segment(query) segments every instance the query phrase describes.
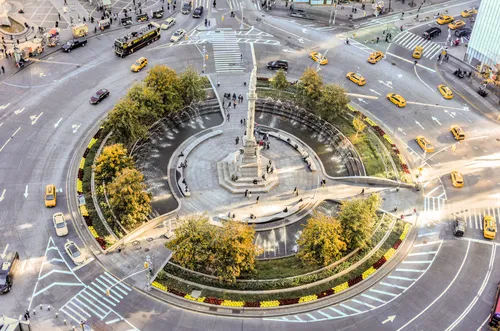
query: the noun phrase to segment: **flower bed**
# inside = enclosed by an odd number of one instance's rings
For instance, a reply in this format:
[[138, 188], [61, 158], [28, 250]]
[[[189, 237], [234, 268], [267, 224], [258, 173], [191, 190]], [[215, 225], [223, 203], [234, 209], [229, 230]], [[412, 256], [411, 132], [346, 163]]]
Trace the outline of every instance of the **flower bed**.
[[104, 250], [109, 246], [105, 238], [109, 234], [100, 221], [93, 222], [98, 216], [93, 207], [91, 194], [90, 181], [94, 156], [97, 151], [99, 144], [96, 143], [101, 139], [102, 127], [94, 136], [89, 143], [83, 154], [83, 156], [79, 164], [76, 186], [76, 189], [79, 196], [84, 196], [86, 204], [80, 205], [79, 208], [81, 214], [89, 230], [100, 246]]
[[388, 144], [388, 146], [392, 152], [391, 155], [399, 169], [403, 172], [404, 176], [401, 176], [401, 180], [405, 181], [409, 181], [409, 177], [411, 176], [409, 168], [405, 160], [403, 155], [402, 155], [392, 139], [385, 131], [372, 120], [357, 110], [350, 104], [348, 104], [349, 110], [357, 116], [361, 117], [367, 125], [369, 125], [373, 131], [375, 131], [377, 134], [385, 144]]
[[[349, 279], [348, 281], [343, 282], [336, 286], [319, 292], [320, 293], [306, 295], [301, 297], [289, 298], [283, 298], [274, 300], [252, 301], [247, 301], [243, 300], [237, 301], [227, 300], [211, 297], [198, 298], [196, 301], [214, 305], [232, 307], [254, 307], [267, 308], [283, 306], [309, 302], [332, 295], [337, 294], [350, 288], [373, 275], [379, 268], [392, 258], [406, 237], [411, 227], [409, 223], [405, 223], [403, 230], [392, 246], [377, 261], [364, 271], [358, 275]], [[159, 290], [167, 292], [194, 301], [190, 295], [172, 288], [168, 288], [160, 282], [155, 281], [152, 285]]]

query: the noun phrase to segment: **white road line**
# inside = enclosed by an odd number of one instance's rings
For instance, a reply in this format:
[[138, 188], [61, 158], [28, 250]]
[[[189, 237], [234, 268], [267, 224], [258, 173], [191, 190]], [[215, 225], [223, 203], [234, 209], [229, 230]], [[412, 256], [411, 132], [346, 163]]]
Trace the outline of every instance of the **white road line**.
[[343, 312], [333, 307], [329, 307], [327, 308], [333, 311], [342, 316], [346, 316], [348, 315]]
[[102, 299], [107, 302], [113, 306], [115, 306], [117, 305], [106, 298], [102, 296], [102, 294], [93, 289], [91, 286], [88, 286], [87, 289], [89, 289]]
[[[100, 290], [103, 294], [106, 294], [106, 288], [102, 288], [94, 282], [92, 282], [91, 285], [92, 285], [96, 288]], [[118, 304], [120, 301], [120, 300], [116, 298], [112, 295], [109, 296], [105, 295], [109, 298], [117, 302]], [[113, 294], [118, 296], [117, 293], [113, 293]], [[90, 285], [89, 287], [91, 288]]]
[[[98, 307], [97, 303], [108, 310], [109, 311], [104, 313], [110, 313], [108, 312], [112, 310], [112, 308], [108, 306], [97, 298], [86, 290], [85, 290], [80, 293], [80, 296], [93, 304], [97, 307]], [[87, 296], [96, 302], [93, 302], [85, 297], [86, 296]], [[85, 296], [82, 295], [86, 294], [85, 295]], [[103, 311], [102, 309], [101, 311]]]
[[407, 255], [410, 256], [415, 256], [424, 255], [431, 254], [435, 254], [438, 252], [436, 251], [428, 251], [428, 252], [412, 253]]
[[404, 261], [401, 263], [406, 264], [422, 264], [431, 263], [432, 261], [433, 260], [429, 260], [425, 261]]
[[98, 313], [90, 307], [85, 303], [81, 301], [77, 298], [72, 299], [76, 301], [79, 303], [79, 304], [85, 307], [96, 316], [100, 318], [102, 320], [104, 317], [105, 316]]
[[418, 244], [414, 245], [414, 247], [421, 247], [435, 244], [439, 244], [443, 241], [441, 240], [439, 241], [435, 241], [426, 243]]
[[115, 282], [111, 282], [107, 277], [103, 277], [103, 275], [101, 275], [102, 280], [106, 281], [106, 283], [110, 284], [106, 286], [110, 287], [113, 287], [113, 289], [116, 289], [123, 293], [125, 295], [129, 294], [128, 293], [119, 287], [119, 286], [115, 280]]
[[362, 301], [356, 299], [352, 299], [351, 301], [359, 304], [362, 305], [366, 306], [372, 309], [378, 308], [375, 306]]
[[386, 295], [390, 296], [395, 297], [399, 296], [399, 294], [396, 294], [384, 291], [378, 290], [376, 290], [372, 288], [370, 289], [369, 290], [369, 291], [377, 293]]
[[296, 315], [295, 315], [294, 316], [297, 321], [303, 322], [305, 321], [300, 318], [300, 316]]
[[423, 314], [437, 302], [448, 290], [454, 283], [458, 277], [463, 267], [468, 256], [469, 251], [470, 247], [470, 242], [469, 240], [465, 256], [460, 267], [455, 275], [453, 279], [441, 294], [430, 304], [418, 314], [413, 318], [397, 330], [399, 331], [403, 329]]
[[363, 293], [360, 295], [362, 296], [372, 300], [382, 303], [386, 303], [387, 302], [383, 300], [373, 296]]
[[415, 281], [418, 279], [414, 279], [405, 277], [394, 276], [390, 275], [389, 277], [388, 275], [388, 278], [393, 279], [402, 280], [411, 281]]
[[4, 259], [6, 255], [9, 245], [8, 243], [4, 249], [3, 253], [1, 255], [2, 259]]
[[[389, 52], [386, 52], [386, 55], [390, 55], [401, 60], [409, 63], [414, 64], [414, 62], [399, 56]], [[420, 64], [417, 64], [417, 66], [418, 66], [434, 73], [436, 72], [435, 70], [427, 67]]]
[[401, 272], [411, 272], [418, 273], [422, 273], [426, 270], [410, 269], [397, 268], [396, 271]]
[[342, 304], [338, 305], [347, 309], [355, 312], [356, 313], [361, 313], [363, 312], [359, 310], [349, 306], [345, 304], [340, 303]]
[[317, 320], [317, 318], [310, 313], [306, 313], [307, 316], [311, 318], [311, 320]]
[[70, 314], [66, 311], [65, 312], [64, 307], [63, 307], [58, 310], [61, 312], [62, 312], [68, 316], [72, 319], [77, 323], [79, 324], [81, 320], [81, 319], [76, 318]]
[[4, 144], [0, 149], [0, 152], [2, 152], [2, 151], [5, 147], [12, 139], [17, 133], [21, 128], [20, 126], [14, 133]]
[[400, 289], [405, 290], [409, 288], [407, 287], [396, 285], [391, 284], [383, 282], [378, 283], [385, 286], [386, 286]]
[[[82, 295], [82, 293], [81, 292], [78, 296], [78, 297], [94, 307], [98, 310], [103, 314], [101, 318], [101, 319], [108, 314], [110, 309], [107, 312], [99, 306], [93, 302], [91, 301], [86, 297]], [[80, 302], [81, 302], [77, 297], [73, 298], [75, 299]], [[97, 317], [98, 316], [101, 315], [96, 313]], [[84, 305], [86, 304], [82, 302], [83, 306]]]
[[[75, 310], [69, 306], [67, 305], [64, 306], [64, 307], [60, 309], [61, 312], [63, 308], [66, 309], [67, 309], [79, 317], [79, 320], [77, 320], [78, 322], [82, 320], [87, 320], [87, 318], [86, 318], [79, 313]], [[75, 318], [71, 315], [69, 316], [73, 318], [74, 320]]]
[[[423, 233], [425, 234], [420, 234], [417, 236], [418, 238], [422, 237], [429, 236], [436, 234], [440, 234], [439, 233], [438, 231], [433, 231], [435, 232]], [[421, 254], [420, 252], [419, 254]]]
[[333, 317], [327, 314], [320, 310], [318, 311], [316, 311], [326, 317], [332, 319], [330, 318], [334, 318]]

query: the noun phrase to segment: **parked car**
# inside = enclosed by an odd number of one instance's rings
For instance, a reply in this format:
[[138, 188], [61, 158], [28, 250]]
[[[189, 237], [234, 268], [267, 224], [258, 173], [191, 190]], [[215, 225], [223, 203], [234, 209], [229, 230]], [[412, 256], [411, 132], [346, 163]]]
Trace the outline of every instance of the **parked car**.
[[97, 104], [109, 96], [109, 90], [105, 89], [100, 89], [90, 98], [89, 102], [92, 104]]
[[18, 266], [19, 258], [19, 254], [16, 252], [10, 252], [5, 255], [1, 262], [0, 269], [0, 293], [4, 294], [9, 292], [13, 284], [13, 280], [14, 274]]
[[61, 50], [65, 52], [70, 52], [74, 49], [76, 48], [83, 47], [87, 44], [87, 40], [83, 38], [76, 38], [78, 39], [73, 39], [68, 41], [64, 44], [61, 46]]
[[74, 263], [77, 265], [82, 264], [84, 263], [86, 259], [84, 254], [83, 254], [78, 246], [72, 241], [68, 240], [64, 246], [66, 252]]
[[288, 70], [288, 61], [286, 60], [275, 60], [277, 61], [272, 61], [268, 62], [267, 67], [269, 69], [273, 70], [278, 69], [282, 69], [286, 71]]
[[202, 6], [200, 6], [196, 8], [195, 9], [193, 12], [192, 17], [195, 18], [199, 18], [203, 15], [204, 7]]

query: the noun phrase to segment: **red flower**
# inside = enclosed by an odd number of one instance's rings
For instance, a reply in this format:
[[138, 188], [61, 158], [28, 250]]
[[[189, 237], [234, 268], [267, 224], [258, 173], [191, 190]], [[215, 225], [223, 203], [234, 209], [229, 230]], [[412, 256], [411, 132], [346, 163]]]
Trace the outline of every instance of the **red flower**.
[[244, 307], [260, 307], [260, 302], [256, 301], [252, 302], [249, 302], [245, 301], [244, 303]]

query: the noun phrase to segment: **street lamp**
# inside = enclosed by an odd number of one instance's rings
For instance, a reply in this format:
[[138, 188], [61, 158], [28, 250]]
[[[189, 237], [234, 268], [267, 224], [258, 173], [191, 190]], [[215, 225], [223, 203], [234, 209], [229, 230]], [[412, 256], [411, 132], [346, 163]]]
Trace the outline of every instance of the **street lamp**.
[[[336, 0], [332, 0], [332, 6], [330, 16], [329, 23], [330, 25], [334, 25], [335, 23], [335, 19], [337, 11], [336, 9], [337, 5]], [[333, 17], [333, 22], [332, 19], [332, 15]]]

